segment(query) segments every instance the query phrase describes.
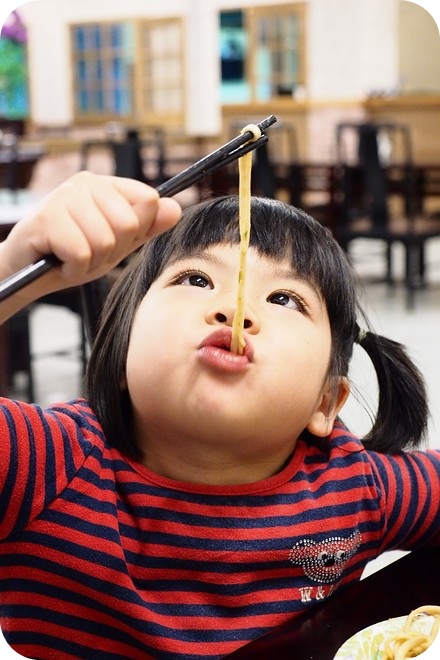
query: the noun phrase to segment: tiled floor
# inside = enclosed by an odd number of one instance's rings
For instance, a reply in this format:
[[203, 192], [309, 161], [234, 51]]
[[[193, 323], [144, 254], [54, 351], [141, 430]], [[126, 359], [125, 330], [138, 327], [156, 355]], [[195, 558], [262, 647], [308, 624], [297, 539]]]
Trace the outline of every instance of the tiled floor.
[[[407, 309], [404, 289], [400, 285], [393, 288], [381, 283], [364, 283], [363, 299], [374, 327], [377, 331], [406, 345], [412, 357], [425, 375], [430, 399], [431, 415], [429, 426], [429, 444], [440, 448], [440, 245], [440, 240], [430, 246], [428, 254], [429, 287], [417, 293], [415, 307], [411, 312]], [[35, 354], [45, 356], [35, 360], [35, 376], [38, 402], [44, 405], [54, 401], [74, 397], [81, 391], [81, 371], [79, 361], [74, 358], [51, 357], [45, 354], [56, 349], [75, 347], [79, 340], [79, 323], [77, 317], [67, 310], [41, 305], [34, 310], [32, 321], [32, 341]], [[343, 411], [342, 418], [353, 431], [359, 434], [365, 433], [369, 427], [369, 417], [364, 408], [374, 408], [376, 389], [374, 372], [362, 349], [356, 349], [350, 374], [354, 390], [360, 390], [360, 396], [351, 395]], [[355, 262], [365, 282], [371, 276], [375, 277], [381, 268], [380, 247], [359, 242], [353, 254]], [[402, 553], [388, 553], [369, 565], [366, 575], [383, 565], [399, 557]], [[397, 251], [397, 262], [402, 255]]]

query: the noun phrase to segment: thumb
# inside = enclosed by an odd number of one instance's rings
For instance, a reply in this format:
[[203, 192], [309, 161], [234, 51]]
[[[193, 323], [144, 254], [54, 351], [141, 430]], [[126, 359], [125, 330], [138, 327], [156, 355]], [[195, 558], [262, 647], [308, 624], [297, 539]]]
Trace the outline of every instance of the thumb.
[[[151, 224], [145, 238], [147, 240], [157, 235], [166, 231], [174, 226], [179, 220], [182, 214], [181, 206], [173, 198], [160, 198], [157, 204], [157, 208], [154, 220]], [[133, 207], [138, 217], [143, 218], [145, 214], [151, 213], [151, 207], [142, 200], [135, 203]]]

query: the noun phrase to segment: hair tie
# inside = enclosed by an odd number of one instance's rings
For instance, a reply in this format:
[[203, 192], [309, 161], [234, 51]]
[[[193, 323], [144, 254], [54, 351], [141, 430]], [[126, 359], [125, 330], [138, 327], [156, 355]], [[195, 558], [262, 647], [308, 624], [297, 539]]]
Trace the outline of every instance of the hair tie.
[[356, 323], [356, 332], [354, 340], [356, 343], [361, 344], [364, 340], [366, 337], [368, 331], [364, 329], [361, 329]]

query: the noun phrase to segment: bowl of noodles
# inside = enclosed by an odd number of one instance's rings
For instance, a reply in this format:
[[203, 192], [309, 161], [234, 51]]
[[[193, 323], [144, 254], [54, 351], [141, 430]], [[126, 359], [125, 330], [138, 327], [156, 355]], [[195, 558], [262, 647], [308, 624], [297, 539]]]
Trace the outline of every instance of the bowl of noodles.
[[420, 607], [414, 610], [407, 616], [398, 617], [379, 622], [360, 631], [347, 640], [340, 648], [333, 660], [406, 660], [419, 656], [427, 650], [436, 638], [440, 625], [440, 606], [429, 605]]

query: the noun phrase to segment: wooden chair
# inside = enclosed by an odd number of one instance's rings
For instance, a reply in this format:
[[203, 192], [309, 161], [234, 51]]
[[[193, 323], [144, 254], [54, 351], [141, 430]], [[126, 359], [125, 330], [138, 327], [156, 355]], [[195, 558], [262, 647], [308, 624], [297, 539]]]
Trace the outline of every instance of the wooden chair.
[[87, 140], [82, 143], [80, 151], [80, 170], [93, 169], [91, 158], [93, 151], [105, 151], [110, 158], [112, 173], [117, 176], [127, 177], [145, 182], [152, 186], [157, 186], [167, 179], [166, 166], [165, 141], [165, 134], [162, 128], [151, 127], [142, 137], [137, 129], [123, 129], [120, 135], [110, 134], [100, 139]]
[[[429, 240], [440, 237], [440, 221], [420, 212], [420, 206], [417, 202], [415, 171], [412, 159], [410, 133], [407, 126], [394, 123], [351, 123], [339, 123], [336, 132], [336, 147], [338, 164], [336, 186], [339, 215], [335, 230], [335, 237], [348, 252], [351, 242], [358, 238], [380, 241], [384, 244], [385, 280], [391, 284], [395, 282], [393, 263], [393, 246], [397, 243], [403, 244], [405, 253], [405, 282], [408, 306], [413, 306], [415, 291], [426, 284], [426, 245]], [[393, 160], [393, 146], [400, 151], [399, 160]], [[351, 139], [351, 155], [347, 143], [347, 138]]]

